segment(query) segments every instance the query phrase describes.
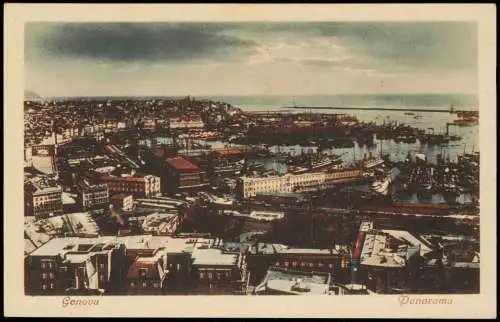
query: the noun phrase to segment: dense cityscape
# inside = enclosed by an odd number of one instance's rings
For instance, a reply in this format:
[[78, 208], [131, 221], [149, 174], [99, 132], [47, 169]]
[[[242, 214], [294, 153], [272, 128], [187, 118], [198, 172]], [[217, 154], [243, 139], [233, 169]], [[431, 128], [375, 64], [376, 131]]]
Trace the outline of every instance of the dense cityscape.
[[[190, 295], [195, 294], [272, 295], [425, 294], [458, 294], [479, 293], [479, 152], [476, 147], [466, 147], [454, 158], [447, 153], [447, 146], [461, 141], [462, 137], [450, 129], [477, 126], [478, 112], [451, 108], [435, 112], [453, 116], [442, 133], [389, 119], [362, 121], [348, 111], [313, 113], [303, 106], [271, 112], [249, 111], [225, 102], [187, 96], [182, 98], [108, 98], [26, 99], [24, 105], [24, 221], [25, 293], [29, 295]], [[401, 159], [383, 145], [419, 144], [437, 151], [435, 158], [410, 150]], [[361, 146], [370, 151], [347, 159], [344, 151]], [[419, 119], [420, 113], [410, 108], [396, 112], [408, 119]]]

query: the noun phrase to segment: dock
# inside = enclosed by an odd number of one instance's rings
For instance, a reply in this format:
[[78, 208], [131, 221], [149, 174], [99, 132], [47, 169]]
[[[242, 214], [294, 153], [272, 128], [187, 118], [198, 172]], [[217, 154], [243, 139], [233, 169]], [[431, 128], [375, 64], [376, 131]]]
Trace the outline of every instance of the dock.
[[391, 111], [414, 112], [433, 112], [448, 113], [452, 114], [456, 113], [475, 114], [479, 112], [476, 110], [458, 110], [447, 108], [438, 109], [434, 108], [427, 109], [425, 108], [400, 108], [386, 107], [388, 108], [382, 107], [359, 107], [325, 106], [295, 106], [291, 107], [281, 107], [284, 109], [324, 109], [347, 110], [355, 110], [378, 111]]

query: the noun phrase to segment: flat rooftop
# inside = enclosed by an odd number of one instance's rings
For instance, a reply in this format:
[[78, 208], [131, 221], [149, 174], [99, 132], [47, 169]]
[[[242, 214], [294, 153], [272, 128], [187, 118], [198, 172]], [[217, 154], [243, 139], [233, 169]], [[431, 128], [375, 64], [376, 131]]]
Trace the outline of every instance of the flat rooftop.
[[230, 253], [224, 253], [221, 249], [209, 248], [195, 248], [192, 253], [193, 265], [199, 265], [222, 266], [232, 266], [237, 264], [238, 254]]
[[269, 269], [262, 283], [256, 288], [257, 293], [267, 290], [278, 291], [278, 292], [287, 293], [291, 295], [324, 295], [328, 294], [330, 281], [330, 276], [327, 274], [305, 274], [300, 272], [288, 271], [284, 271], [273, 269]]

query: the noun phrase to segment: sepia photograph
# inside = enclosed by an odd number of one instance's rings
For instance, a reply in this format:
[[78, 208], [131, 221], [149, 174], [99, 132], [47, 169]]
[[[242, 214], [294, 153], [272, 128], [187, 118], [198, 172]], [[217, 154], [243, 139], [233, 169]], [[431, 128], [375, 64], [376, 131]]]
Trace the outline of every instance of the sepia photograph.
[[[327, 19], [265, 20], [257, 14], [256, 19], [231, 19], [231, 5], [218, 13], [223, 17], [211, 20], [209, 6], [206, 19], [189, 19], [190, 5], [182, 5], [187, 18], [137, 20], [123, 15], [124, 19], [26, 19], [22, 23], [20, 76], [23, 97], [8, 109], [23, 112], [16, 127], [23, 146], [22, 164], [23, 188], [15, 186], [22, 204], [16, 206], [18, 241], [23, 234], [24, 249], [9, 247], [22, 261], [14, 267], [23, 277], [23, 297], [54, 303], [54, 309], [81, 310], [92, 316], [92, 310], [116, 299], [161, 303], [175, 300], [196, 311], [198, 298], [213, 298], [215, 302], [275, 299], [295, 298], [339, 306], [341, 302], [385, 298], [393, 307], [437, 311], [457, 306], [461, 297], [480, 296], [490, 280], [484, 280], [485, 261], [496, 270], [494, 230], [485, 249], [483, 230], [494, 223], [494, 199], [485, 199], [484, 184], [496, 184], [493, 137], [479, 137], [483, 120], [494, 134], [495, 92], [486, 107], [481, 92], [495, 85], [481, 82], [480, 20], [459, 18], [411, 20], [406, 9], [406, 19], [384, 19], [381, 15], [368, 19]], [[271, 13], [287, 6], [274, 5]], [[4, 183], [6, 189], [14, 188], [14, 184]]]

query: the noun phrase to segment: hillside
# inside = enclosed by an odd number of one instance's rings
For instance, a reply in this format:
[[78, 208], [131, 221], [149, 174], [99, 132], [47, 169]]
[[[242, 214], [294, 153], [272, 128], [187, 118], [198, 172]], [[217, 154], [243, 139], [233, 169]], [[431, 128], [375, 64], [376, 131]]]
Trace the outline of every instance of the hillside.
[[36, 93], [32, 91], [26, 90], [24, 92], [24, 99], [28, 99], [26, 100], [33, 99], [41, 99], [42, 97]]

